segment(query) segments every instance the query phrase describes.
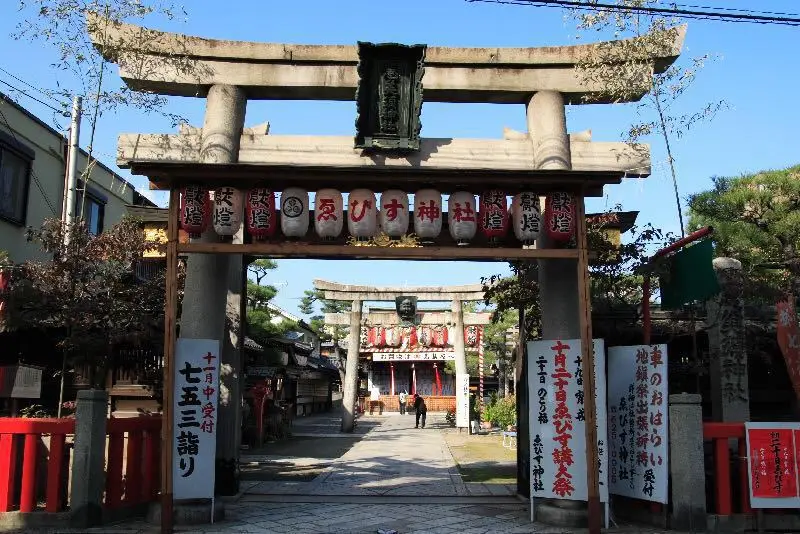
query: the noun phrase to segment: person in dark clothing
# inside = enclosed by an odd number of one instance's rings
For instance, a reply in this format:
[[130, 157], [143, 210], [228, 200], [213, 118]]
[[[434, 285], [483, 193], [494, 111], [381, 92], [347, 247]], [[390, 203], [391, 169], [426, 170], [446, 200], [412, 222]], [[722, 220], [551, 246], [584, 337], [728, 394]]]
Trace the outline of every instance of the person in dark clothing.
[[426, 420], [427, 409], [426, 405], [422, 396], [415, 394], [414, 397], [414, 407], [416, 414], [416, 423], [415, 428], [419, 428], [421, 419], [422, 428], [425, 428]]

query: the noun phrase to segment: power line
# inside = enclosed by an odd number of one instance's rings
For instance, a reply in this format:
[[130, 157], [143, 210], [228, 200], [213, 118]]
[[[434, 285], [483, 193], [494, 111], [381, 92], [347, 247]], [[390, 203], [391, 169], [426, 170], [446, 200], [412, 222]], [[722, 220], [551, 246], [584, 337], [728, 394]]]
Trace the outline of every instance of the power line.
[[603, 3], [588, 3], [576, 0], [466, 0], [470, 2], [474, 2], [513, 5], [523, 5], [537, 7], [550, 7], [569, 8], [586, 11], [608, 11], [647, 15], [668, 15], [680, 19], [713, 20], [727, 22], [785, 25], [790, 26], [800, 26], [800, 14], [788, 13], [773, 14], [766, 12], [703, 6], [679, 6], [675, 8], [668, 8], [649, 6], [631, 6]]
[[[31, 176], [49, 208], [55, 217], [60, 213], [55, 209], [36, 174], [31, 164], [30, 172]], [[24, 146], [17, 137], [14, 129], [10, 124], [2, 109], [0, 109], [0, 116], [3, 120], [15, 141], [20, 147]], [[0, 104], [4, 100], [0, 97]]]
[[10, 72], [4, 68], [0, 67], [0, 72], [2, 72], [19, 82], [39, 93], [43, 95], [49, 99], [61, 105], [66, 107], [67, 104], [53, 96], [51, 92], [48, 91], [35, 86]]
[[24, 90], [4, 80], [0, 79], [0, 83], [1, 83], [9, 87], [13, 90], [18, 92], [36, 102], [42, 105], [63, 116], [71, 116], [63, 109], [59, 109], [38, 98], [33, 96]]

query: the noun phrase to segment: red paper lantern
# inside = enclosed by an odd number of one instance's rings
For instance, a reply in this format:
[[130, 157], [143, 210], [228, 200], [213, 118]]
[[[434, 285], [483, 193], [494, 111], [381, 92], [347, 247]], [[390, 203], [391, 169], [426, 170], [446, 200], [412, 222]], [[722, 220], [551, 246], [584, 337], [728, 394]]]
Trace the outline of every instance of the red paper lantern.
[[545, 207], [545, 220], [546, 228], [549, 238], [556, 242], [568, 242], [572, 237], [575, 230], [575, 205], [574, 198], [570, 193], [562, 192], [550, 193], [546, 198]]
[[207, 188], [199, 186], [189, 186], [183, 188], [181, 192], [180, 213], [180, 227], [189, 234], [190, 238], [198, 238], [209, 226], [212, 206], [209, 191]]
[[246, 198], [246, 222], [247, 230], [252, 237], [256, 240], [262, 240], [273, 236], [277, 228], [278, 220], [275, 204], [275, 196], [273, 192], [266, 188], [254, 188], [249, 191]]
[[495, 241], [505, 236], [508, 231], [508, 209], [506, 196], [504, 192], [500, 190], [489, 190], [480, 195], [480, 201], [479, 226], [482, 233], [491, 241]]

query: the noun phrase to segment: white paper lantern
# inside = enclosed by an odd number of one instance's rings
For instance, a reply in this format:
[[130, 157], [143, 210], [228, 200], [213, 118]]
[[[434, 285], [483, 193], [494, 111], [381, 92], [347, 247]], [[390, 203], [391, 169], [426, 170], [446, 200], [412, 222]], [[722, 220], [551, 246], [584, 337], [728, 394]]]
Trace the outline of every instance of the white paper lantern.
[[469, 192], [459, 191], [450, 195], [448, 203], [448, 211], [449, 215], [448, 220], [450, 236], [459, 244], [467, 244], [469, 240], [473, 239], [476, 233], [477, 227], [477, 206], [475, 200], [475, 196]]
[[356, 189], [351, 191], [348, 197], [348, 211], [347, 215], [348, 231], [350, 235], [359, 239], [368, 239], [376, 235], [377, 227], [377, 209], [375, 196], [373, 192], [367, 189]]
[[381, 229], [388, 235], [395, 238], [401, 237], [408, 232], [409, 222], [409, 205], [408, 196], [405, 192], [398, 190], [389, 190], [382, 193], [379, 216]]
[[233, 236], [241, 229], [243, 214], [243, 201], [244, 197], [243, 192], [232, 187], [221, 187], [214, 192], [214, 206], [212, 212], [212, 222], [215, 232], [221, 236]]
[[442, 224], [442, 200], [440, 191], [429, 189], [419, 190], [415, 195], [414, 229], [417, 236], [424, 239], [434, 239], [440, 235]]
[[512, 223], [514, 233], [518, 240], [527, 245], [532, 245], [539, 237], [541, 230], [542, 220], [538, 195], [532, 192], [522, 192], [513, 197], [511, 209]]
[[304, 190], [300, 188], [288, 188], [281, 193], [280, 209], [281, 207], [281, 215], [280, 220], [282, 233], [287, 237], [304, 237], [307, 232], [309, 224], [309, 206], [308, 193]]
[[343, 201], [341, 192], [334, 189], [322, 189], [317, 192], [315, 198], [315, 219], [314, 221], [316, 233], [322, 238], [327, 239], [335, 239], [340, 235], [343, 228]]

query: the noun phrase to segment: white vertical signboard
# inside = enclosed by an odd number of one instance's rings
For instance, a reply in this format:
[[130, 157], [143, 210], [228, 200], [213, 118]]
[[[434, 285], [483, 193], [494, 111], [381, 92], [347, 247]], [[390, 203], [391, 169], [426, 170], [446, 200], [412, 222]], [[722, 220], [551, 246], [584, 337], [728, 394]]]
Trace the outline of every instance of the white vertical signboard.
[[[531, 473], [531, 498], [551, 498], [577, 500], [588, 500], [583, 381], [584, 373], [580, 339], [571, 340], [535, 341], [528, 343], [528, 366]], [[601, 502], [608, 503], [607, 469], [608, 465], [605, 382], [606, 384], [604, 341], [594, 339], [596, 416], [599, 460], [599, 485]]]
[[173, 492], [175, 500], [214, 497], [217, 416], [218, 403], [220, 342], [216, 340], [179, 338], [176, 343], [175, 362], [175, 384], [173, 394]]
[[648, 346], [609, 347], [608, 352], [609, 370], [608, 393], [610, 448], [611, 461], [610, 472], [610, 490], [613, 494], [650, 501], [668, 503], [668, 387], [667, 346], [663, 344]]
[[464, 428], [469, 427], [469, 374], [456, 374], [456, 426], [459, 428]]

